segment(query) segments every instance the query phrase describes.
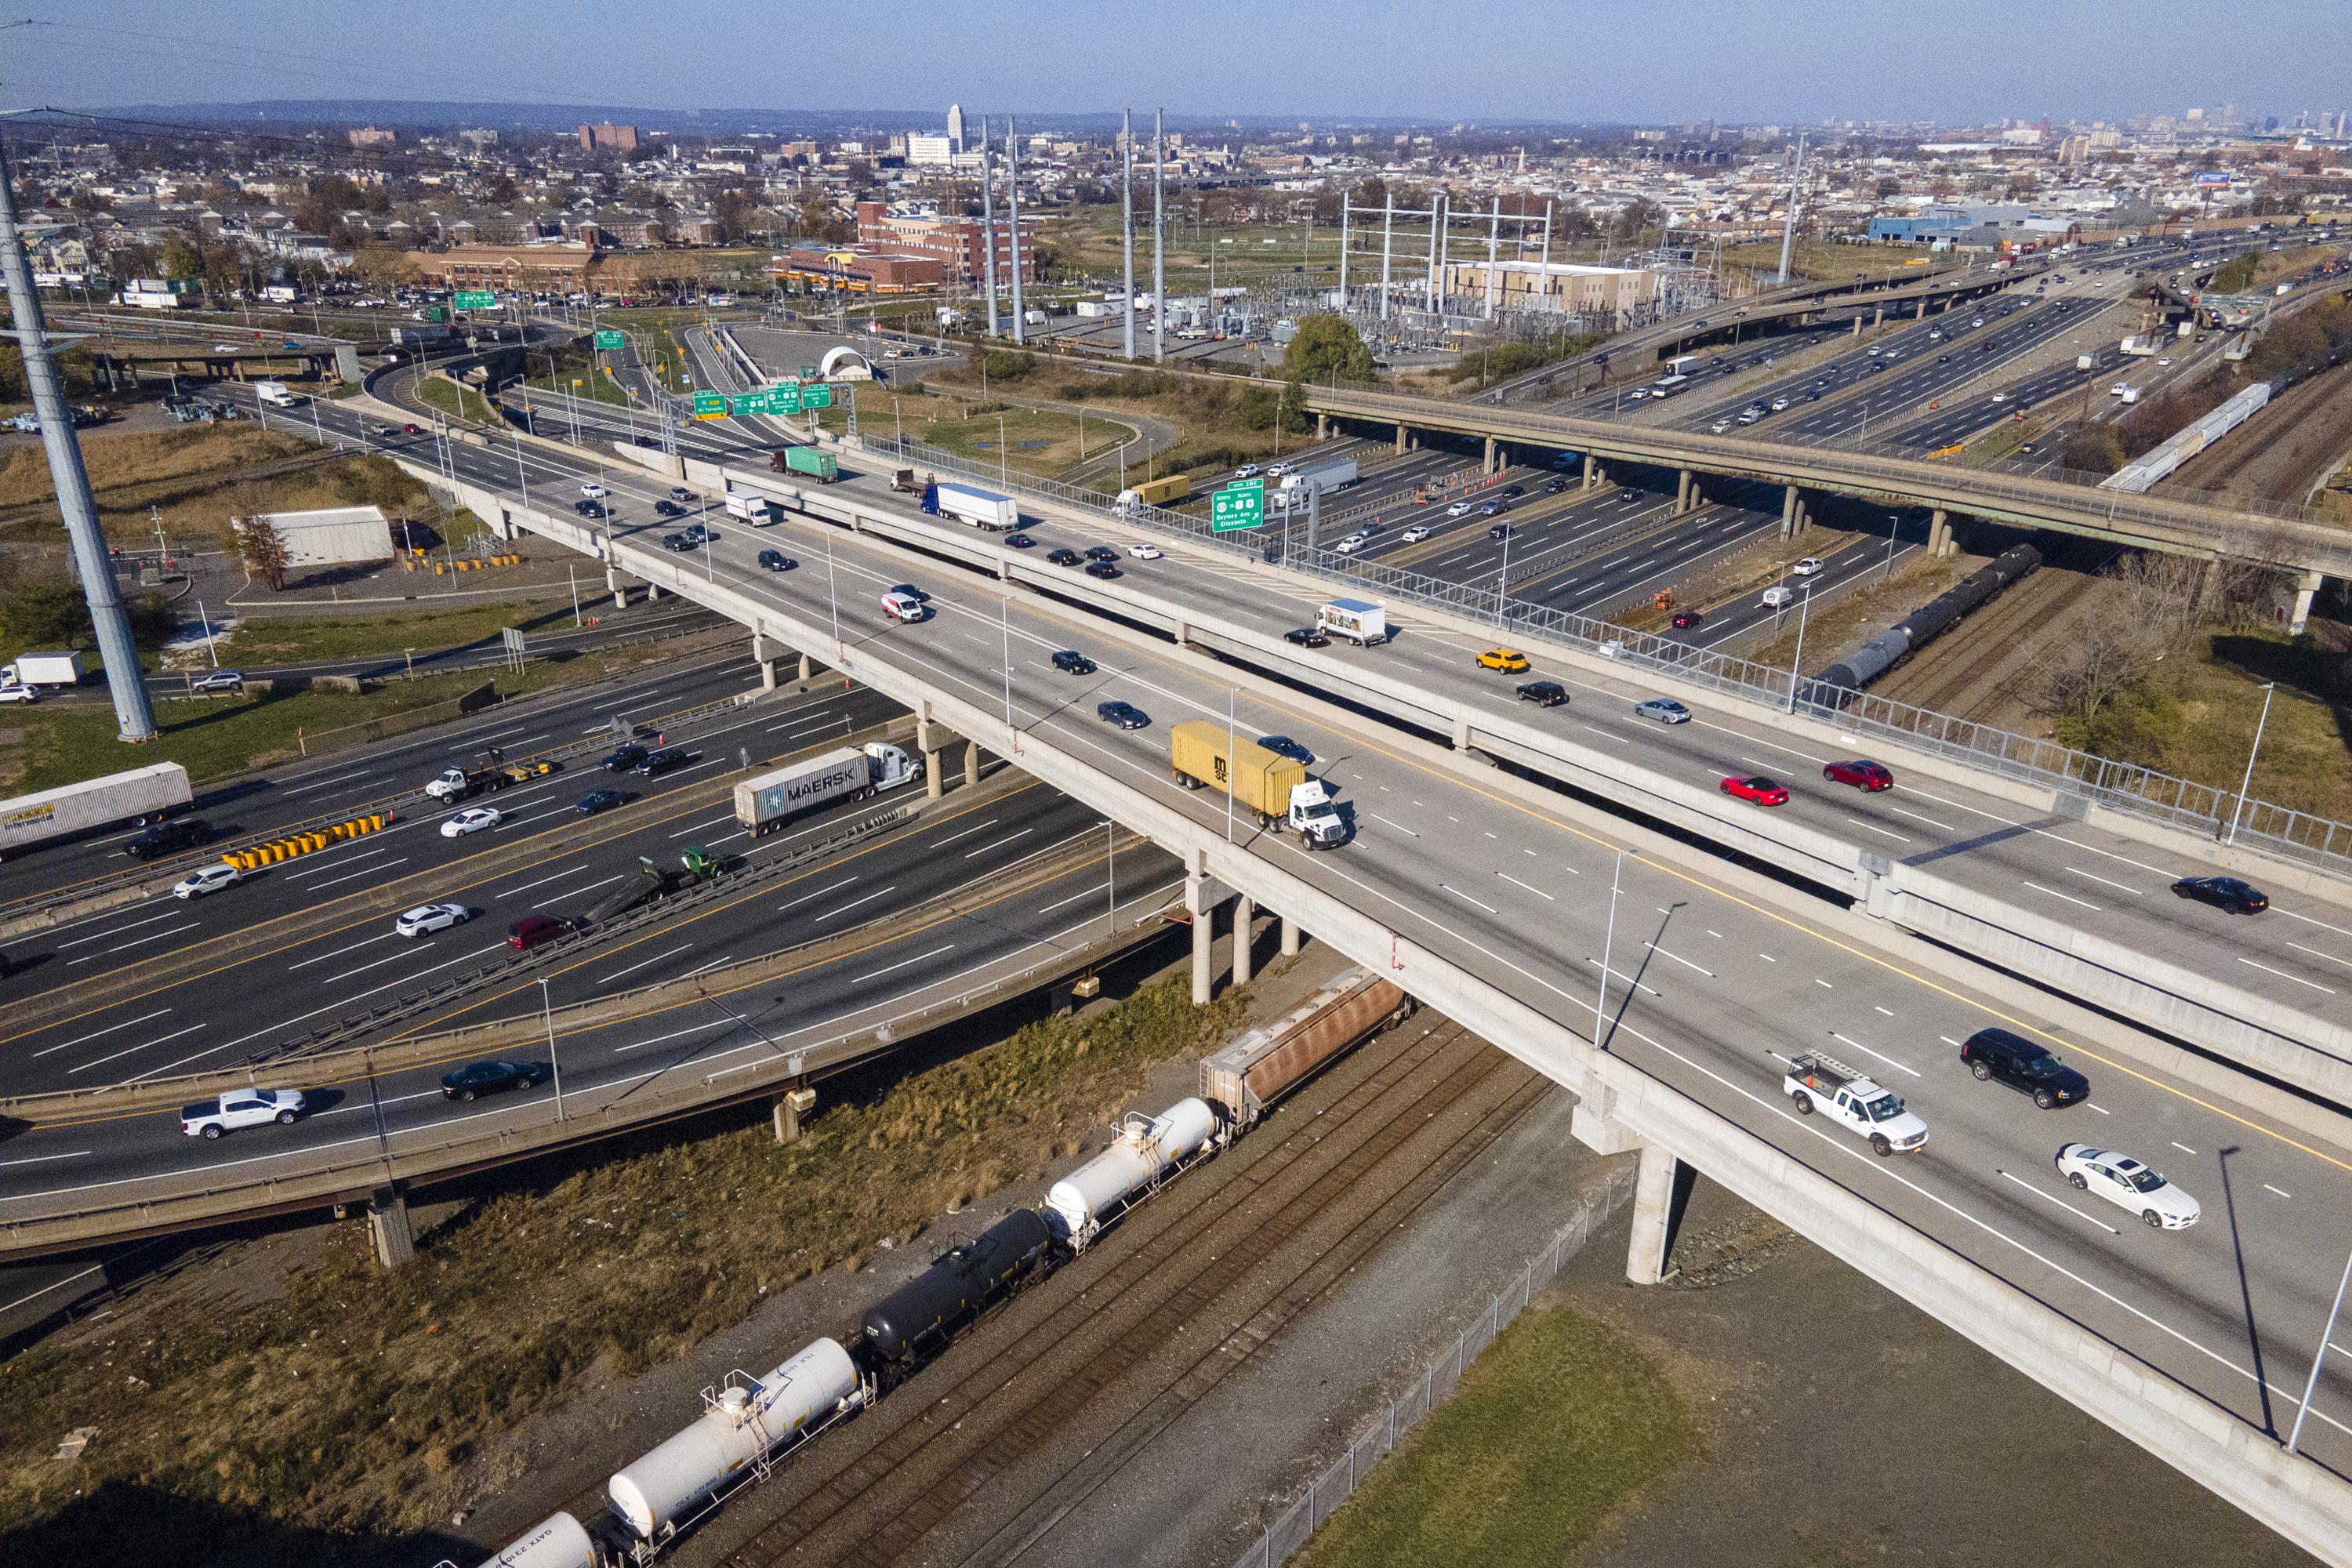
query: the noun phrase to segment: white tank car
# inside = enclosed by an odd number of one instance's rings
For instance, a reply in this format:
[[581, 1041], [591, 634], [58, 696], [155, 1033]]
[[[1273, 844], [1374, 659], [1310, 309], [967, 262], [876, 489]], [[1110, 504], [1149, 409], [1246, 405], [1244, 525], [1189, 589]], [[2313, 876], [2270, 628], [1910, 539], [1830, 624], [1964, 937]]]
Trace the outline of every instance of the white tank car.
[[1118, 1206], [1160, 1177], [1169, 1167], [1214, 1145], [1220, 1130], [1214, 1110], [1202, 1099], [1188, 1097], [1156, 1119], [1131, 1112], [1123, 1121], [1119, 1139], [1102, 1153], [1076, 1168], [1052, 1186], [1047, 1196], [1048, 1222], [1073, 1249], [1083, 1249]]
[[616, 1513], [639, 1539], [656, 1542], [675, 1531], [690, 1510], [781, 1443], [857, 1402], [862, 1396], [858, 1374], [845, 1350], [831, 1338], [818, 1340], [749, 1385], [730, 1385], [712, 1399], [703, 1416], [611, 1478], [607, 1492]]
[[481, 1568], [595, 1568], [597, 1558], [593, 1543], [586, 1530], [572, 1514], [560, 1512], [547, 1519], [482, 1563]]

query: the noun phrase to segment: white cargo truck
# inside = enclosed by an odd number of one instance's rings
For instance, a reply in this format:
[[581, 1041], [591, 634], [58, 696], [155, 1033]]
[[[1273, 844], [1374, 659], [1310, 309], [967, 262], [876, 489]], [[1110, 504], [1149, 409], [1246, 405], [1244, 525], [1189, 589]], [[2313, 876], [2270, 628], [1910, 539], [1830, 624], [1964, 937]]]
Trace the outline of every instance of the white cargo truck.
[[2136, 357], [2152, 357], [2158, 353], [2158, 346], [2153, 335], [2132, 334], [2125, 337], [2119, 342], [2119, 350], [2125, 355]]
[[941, 480], [934, 484], [925, 495], [922, 505], [925, 512], [963, 521], [988, 531], [1008, 531], [1019, 526], [1018, 504], [1011, 497], [967, 484]]
[[737, 783], [733, 795], [738, 825], [753, 835], [771, 833], [800, 815], [834, 800], [867, 797], [923, 777], [923, 763], [898, 746], [873, 742], [861, 748], [841, 748], [776, 771]]
[[1310, 497], [1326, 496], [1358, 482], [1359, 466], [1351, 459], [1339, 459], [1296, 468], [1283, 475], [1278, 488], [1270, 494], [1271, 504], [1279, 510], [1307, 507]]
[[268, 405], [286, 407], [296, 406], [306, 401], [303, 396], [293, 392], [282, 381], [262, 380], [256, 383], [256, 395], [259, 402]]
[[1878, 1156], [1917, 1150], [1927, 1141], [1927, 1126], [1896, 1096], [1865, 1076], [1817, 1051], [1795, 1058], [1784, 1077], [1783, 1087], [1800, 1114], [1809, 1115], [1818, 1110], [1855, 1135], [1865, 1139]]
[[19, 656], [16, 661], [0, 668], [0, 686], [48, 687], [70, 687], [79, 683], [83, 674], [76, 651], [60, 652], [28, 652]]
[[2096, 357], [2089, 353], [2077, 355], [2074, 367], [2079, 371], [2087, 372], [2095, 371], [2096, 367]]
[[162, 763], [0, 802], [0, 858], [49, 840], [122, 825], [145, 826], [193, 804], [186, 769], [175, 763]]
[[755, 527], [767, 527], [778, 521], [778, 510], [774, 502], [766, 497], [747, 491], [730, 489], [724, 496], [724, 509], [728, 515], [743, 521]]
[[1385, 643], [1390, 636], [1383, 605], [1370, 602], [1342, 598], [1325, 603], [1318, 611], [1318, 628], [1327, 635], [1369, 647]]

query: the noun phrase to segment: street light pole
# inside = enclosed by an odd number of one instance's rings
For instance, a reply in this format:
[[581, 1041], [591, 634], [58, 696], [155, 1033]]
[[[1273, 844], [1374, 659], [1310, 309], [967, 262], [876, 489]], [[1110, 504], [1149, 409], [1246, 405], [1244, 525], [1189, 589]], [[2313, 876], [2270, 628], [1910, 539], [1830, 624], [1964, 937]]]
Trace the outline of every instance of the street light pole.
[[1790, 689], [1788, 711], [1793, 713], [1796, 709], [1801, 657], [1811, 589], [1809, 584], [1806, 593], [1801, 601], [1801, 620], [1794, 654], [1792, 658]]
[[563, 1097], [555, 1031], [552, 1022], [548, 977], [541, 976], [538, 982], [542, 993], [542, 1009], [551, 1058], [551, 1068], [555, 1094], [556, 1120], [560, 1122], [564, 1120]]
[[2347, 1256], [2347, 1265], [2312, 1364], [2296, 1418], [2284, 1447], [2289, 1454], [2294, 1453], [2319, 1374], [2332, 1338], [2333, 1327], [2343, 1303], [2347, 1285], [2352, 1285], [2352, 1256]]
[[1622, 867], [1626, 849], [1620, 846], [1612, 871], [1612, 891], [1595, 1005], [1595, 1032], [1593, 1040], [1596, 1049], [1605, 1049], [1605, 995], [1613, 945], [1613, 927], [1622, 879]]
[[2276, 682], [2273, 681], [2263, 685], [2265, 696], [2240, 794], [2225, 842], [2232, 845], [2241, 821], [2270, 707]]
[[1889, 541], [1883, 577], [1891, 576], [1892, 562], [1895, 547], [1895, 534], [1899, 521], [1899, 514], [1890, 514], [1889, 521], [1890, 525]]
[[1234, 775], [1237, 767], [1237, 758], [1235, 753], [1234, 718], [1235, 689], [1229, 688], [1228, 715], [1228, 743], [1225, 783], [1227, 798], [1225, 837], [1229, 843], [1234, 840], [1234, 798], [1235, 781]]

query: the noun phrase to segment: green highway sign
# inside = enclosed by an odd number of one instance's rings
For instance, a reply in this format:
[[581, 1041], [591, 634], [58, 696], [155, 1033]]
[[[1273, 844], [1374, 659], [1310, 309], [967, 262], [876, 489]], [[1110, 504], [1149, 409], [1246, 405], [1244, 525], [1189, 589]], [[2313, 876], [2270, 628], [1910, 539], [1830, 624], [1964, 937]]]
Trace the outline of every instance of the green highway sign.
[[1264, 482], [1261, 479], [1234, 483], [1211, 494], [1213, 533], [1259, 528], [1264, 522]]
[[821, 409], [833, 407], [833, 389], [830, 384], [819, 382], [803, 388], [801, 395], [803, 405], [810, 409]]
[[423, 310], [422, 319], [428, 321], [441, 321], [446, 320], [446, 313], [440, 306], [427, 306]]
[[457, 290], [453, 297], [454, 307], [459, 310], [495, 310], [498, 303], [496, 292], [488, 290]]
[[693, 394], [693, 417], [698, 420], [720, 419], [728, 416], [728, 401], [725, 395], [714, 392], [698, 391]]
[[594, 334], [594, 348], [600, 351], [619, 350], [625, 348], [625, 337], [622, 331], [611, 330], [598, 330]]
[[811, 364], [803, 364], [801, 368], [800, 380], [815, 380], [819, 374], [819, 370], [817, 366]]
[[730, 416], [739, 417], [769, 414], [770, 410], [769, 395], [762, 392], [725, 395], [726, 409]]

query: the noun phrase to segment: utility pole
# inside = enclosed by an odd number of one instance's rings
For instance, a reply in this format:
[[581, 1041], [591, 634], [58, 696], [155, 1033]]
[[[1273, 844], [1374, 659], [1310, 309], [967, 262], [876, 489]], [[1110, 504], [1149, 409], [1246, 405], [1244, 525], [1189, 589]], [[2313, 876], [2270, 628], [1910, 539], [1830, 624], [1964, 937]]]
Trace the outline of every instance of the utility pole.
[[158, 732], [71, 419], [53, 361], [38, 298], [18, 228], [12, 174], [0, 147], [0, 264], [10, 301], [27, 386], [37, 418], [62, 516], [79, 567], [117, 717], [119, 740], [142, 743], [156, 738]]
[[1153, 166], [1153, 222], [1152, 276], [1154, 299], [1152, 332], [1154, 362], [1164, 361], [1164, 325], [1167, 310], [1164, 264], [1164, 221], [1162, 110], [1155, 109]]
[[1121, 132], [1122, 184], [1121, 192], [1123, 268], [1123, 357], [1131, 363], [1136, 356], [1136, 321], [1134, 294], [1133, 176], [1133, 143], [1130, 113], [1123, 109]]
[[1024, 304], [1020, 225], [1018, 200], [1018, 163], [1017, 139], [1014, 119], [1009, 115], [1007, 138], [1010, 241], [1011, 247], [1013, 333], [1015, 344], [1025, 344], [1025, 317]]
[[1391, 310], [1391, 239], [1394, 214], [1393, 194], [1387, 189], [1384, 181], [1384, 195], [1380, 312], [1381, 321], [1389, 320]]
[[987, 318], [986, 337], [997, 337], [1001, 330], [998, 301], [997, 249], [992, 205], [992, 146], [988, 118], [983, 117], [982, 152], [983, 232]]
[[1789, 268], [1801, 181], [1805, 134], [1801, 131], [1790, 184], [1789, 199], [1784, 218], [1784, 228], [1776, 283], [1783, 286], [1788, 282]]

